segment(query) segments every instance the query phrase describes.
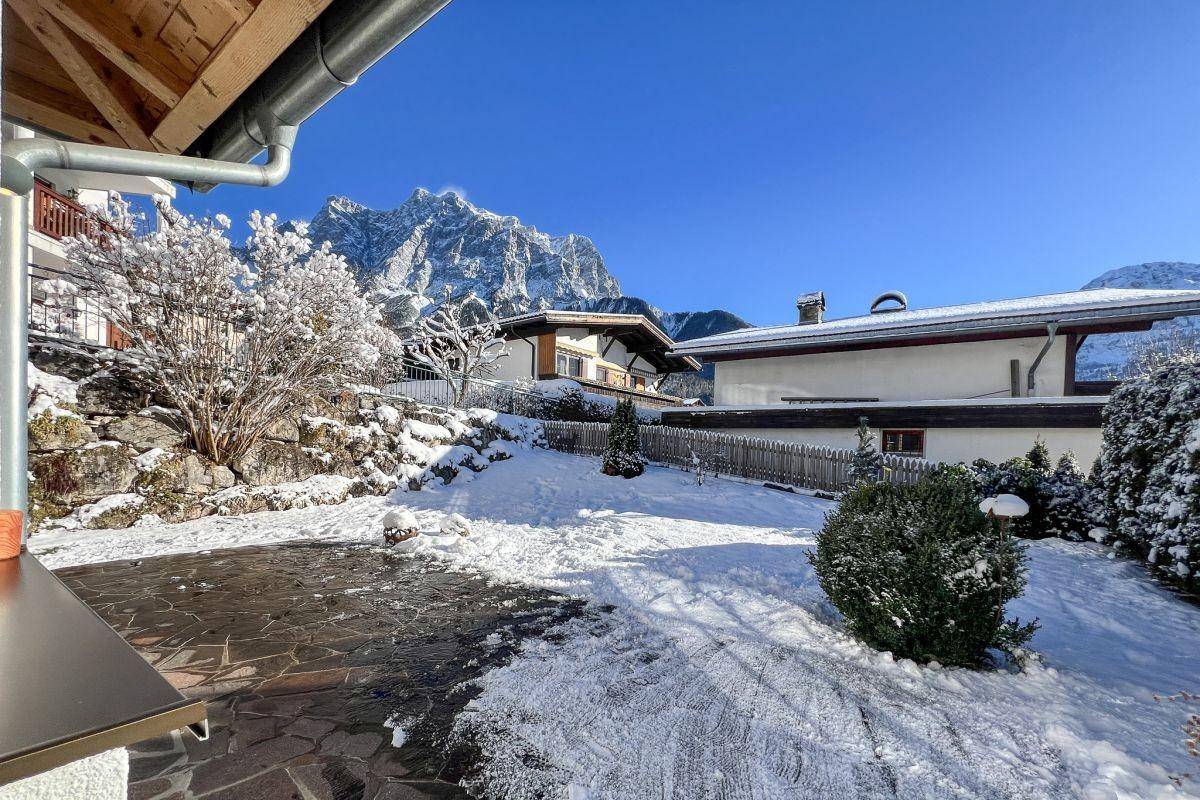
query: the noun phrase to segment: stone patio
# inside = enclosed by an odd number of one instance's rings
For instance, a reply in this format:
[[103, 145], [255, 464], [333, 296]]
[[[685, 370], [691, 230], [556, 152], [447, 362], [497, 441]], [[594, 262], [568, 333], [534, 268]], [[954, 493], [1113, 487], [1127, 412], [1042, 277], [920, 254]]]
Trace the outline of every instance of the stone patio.
[[[318, 800], [407, 800], [466, 797], [457, 781], [471, 770], [477, 755], [468, 743], [448, 741], [453, 717], [478, 692], [467, 682], [510, 656], [523, 637], [536, 635], [579, 610], [550, 593], [487, 585], [481, 578], [442, 572], [433, 564], [365, 545], [294, 544], [215, 551], [69, 568], [56, 573], [186, 695], [206, 699], [212, 735], [205, 743], [181, 733], [146, 742], [131, 750], [130, 800], [232, 800], [236, 798]], [[397, 747], [387, 721], [397, 719], [406, 735]]]

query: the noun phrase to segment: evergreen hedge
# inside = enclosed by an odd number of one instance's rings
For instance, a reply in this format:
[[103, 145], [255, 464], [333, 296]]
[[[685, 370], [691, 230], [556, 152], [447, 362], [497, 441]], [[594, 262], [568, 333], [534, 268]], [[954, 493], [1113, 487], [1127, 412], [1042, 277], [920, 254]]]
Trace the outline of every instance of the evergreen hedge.
[[1098, 481], [1103, 489], [1105, 522], [1121, 547], [1144, 559], [1159, 576], [1192, 591], [1200, 591], [1200, 364], [1169, 364], [1140, 379], [1124, 382], [1114, 391], [1104, 411], [1104, 427]]

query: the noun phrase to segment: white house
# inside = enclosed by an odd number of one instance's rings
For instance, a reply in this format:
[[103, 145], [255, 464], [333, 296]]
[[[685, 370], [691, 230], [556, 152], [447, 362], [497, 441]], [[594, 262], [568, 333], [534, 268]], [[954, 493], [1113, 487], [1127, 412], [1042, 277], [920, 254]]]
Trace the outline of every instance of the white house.
[[672, 406], [682, 403], [681, 398], [659, 393], [661, 384], [668, 374], [700, 370], [699, 362], [690, 356], [672, 354], [671, 349], [675, 344], [669, 336], [644, 316], [635, 314], [614, 314], [552, 310], [544, 310], [498, 320], [509, 354], [498, 362], [499, 372], [492, 377], [502, 380], [570, 378], [587, 391], [632, 400], [637, 405], [652, 407]]
[[1071, 449], [1086, 469], [1099, 452], [1102, 410], [1113, 383], [1075, 380], [1076, 351], [1088, 336], [1148, 330], [1154, 321], [1200, 313], [1200, 290], [1097, 289], [1006, 300], [910, 310], [903, 294], [889, 291], [876, 300], [867, 315], [825, 321], [823, 292], [800, 297], [798, 324], [746, 329], [676, 344], [674, 354], [699, 357], [715, 364], [714, 407], [664, 411], [666, 424], [847, 448], [855, 446], [855, 428], [864, 416], [885, 452], [902, 453], [950, 463], [986, 458], [997, 462], [1026, 452], [1040, 436], [1056, 456]]
[[[35, 337], [64, 338], [100, 346], [121, 346], [120, 335], [99, 312], [95, 304], [88, 300], [86, 286], [66, 258], [62, 241], [66, 237], [99, 232], [106, 223], [98, 212], [108, 206], [111, 192], [116, 192], [146, 212], [147, 224], [152, 227], [158, 220], [150, 199], [156, 196], [169, 203], [175, 196], [175, 186], [168, 181], [152, 177], [103, 174], [84, 170], [46, 169], [37, 172], [28, 215], [28, 266], [30, 277], [29, 333]], [[84, 290], [66, 303], [60, 299], [47, 305], [47, 282], [66, 280]], [[3, 140], [52, 138], [16, 123], [5, 121], [0, 132]]]

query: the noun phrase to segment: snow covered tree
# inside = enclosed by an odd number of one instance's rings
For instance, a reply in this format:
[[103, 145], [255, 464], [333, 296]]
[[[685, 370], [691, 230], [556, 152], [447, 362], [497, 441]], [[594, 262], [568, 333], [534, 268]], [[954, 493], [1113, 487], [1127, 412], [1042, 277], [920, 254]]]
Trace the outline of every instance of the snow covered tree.
[[136, 220], [125, 201], [115, 196], [109, 207], [113, 230], [101, 230], [94, 238], [80, 237], [66, 241], [67, 257], [81, 269], [103, 315], [123, 334], [142, 367], [138, 372], [150, 389], [179, 409], [194, 449], [221, 464], [240, 458], [273, 423], [309, 405], [316, 397], [342, 389], [376, 363], [381, 336], [378, 310], [361, 295], [343, 258], [324, 246], [314, 247], [301, 223], [289, 231], [280, 230], [273, 215], [251, 214], [245, 262], [234, 253], [227, 235], [230, 222], [224, 215], [197, 220], [159, 203], [162, 222], [154, 232], [136, 236]]
[[1144, 339], [1138, 338], [1129, 346], [1127, 360], [1123, 368], [1124, 377], [1128, 379], [1145, 378], [1160, 368], [1175, 364], [1193, 364], [1200, 363], [1200, 337], [1195, 330], [1172, 328], [1166, 334]]
[[467, 401], [471, 378], [493, 376], [497, 369], [497, 361], [508, 354], [495, 319], [488, 313], [482, 320], [478, 319], [478, 299], [471, 295], [464, 301], [452, 301], [452, 288], [446, 285], [442, 303], [432, 314], [420, 320], [415, 336], [406, 349], [407, 355], [430, 370], [448, 385], [452, 406], [460, 407]]
[[1090, 491], [1083, 474], [1073, 453], [1067, 450], [1060, 459], [1053, 473], [1044, 480], [1041, 490], [1045, 496], [1045, 534], [1076, 541], [1082, 541], [1092, 526], [1088, 511]]
[[883, 455], [875, 448], [874, 435], [868, 425], [867, 417], [860, 417], [857, 432], [858, 444], [849, 466], [847, 475], [848, 481], [851, 486], [863, 483], [874, 483], [880, 480], [883, 470]]
[[1200, 364], [1174, 363], [1157, 369], [1145, 378], [1123, 382], [1113, 393], [1105, 409], [1099, 477], [1105, 492], [1108, 527], [1122, 547], [1147, 561], [1158, 575], [1192, 590], [1200, 589], [1200, 448]]
[[997, 608], [1022, 593], [1025, 583], [1025, 548], [1012, 538], [999, 536], [979, 509], [974, 478], [965, 467], [940, 467], [915, 485], [861, 484], [847, 491], [817, 537], [817, 550], [809, 555], [822, 588], [845, 617], [849, 630], [870, 646], [922, 662], [936, 660], [944, 664], [976, 666], [984, 662], [991, 646], [1010, 651], [1024, 644], [1032, 635], [1037, 625], [1004, 620]]
[[1048, 476], [1051, 472], [1051, 466], [1052, 462], [1049, 450], [1043, 439], [1040, 436], [1035, 438], [1034, 445], [1028, 453], [1026, 458], [1031, 468], [1043, 475]]
[[631, 399], [618, 402], [609, 429], [607, 446], [602, 470], [605, 475], [619, 475], [626, 478], [636, 477], [644, 472], [644, 461], [640, 453], [640, 445], [636, 412]]
[[700, 435], [692, 439], [688, 444], [690, 456], [691, 468], [695, 473], [697, 485], [703, 485], [706, 475], [715, 475], [724, 463], [726, 456], [726, 449], [723, 443], [710, 436]]

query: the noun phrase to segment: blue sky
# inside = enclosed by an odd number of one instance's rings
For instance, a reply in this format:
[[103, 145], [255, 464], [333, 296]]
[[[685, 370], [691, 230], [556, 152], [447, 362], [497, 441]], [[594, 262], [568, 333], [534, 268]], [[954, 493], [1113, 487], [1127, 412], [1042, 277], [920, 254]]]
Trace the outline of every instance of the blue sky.
[[378, 208], [393, 208], [415, 188], [461, 187], [472, 202], [552, 233], [578, 232], [594, 239], [624, 289], [669, 310], [727, 308], [758, 324], [791, 320], [796, 293], [823, 288], [833, 316], [857, 315], [884, 287], [905, 289], [914, 307], [1073, 289], [1110, 267], [1153, 260], [1200, 260], [1200, 2], [1151, 2], [635, 2], [624, 0], [454, 0], [447, 8], [303, 126], [291, 178], [274, 190], [227, 187], [177, 200], [189, 212], [224, 211], [237, 219], [256, 206], [288, 218], [309, 218], [332, 193]]

